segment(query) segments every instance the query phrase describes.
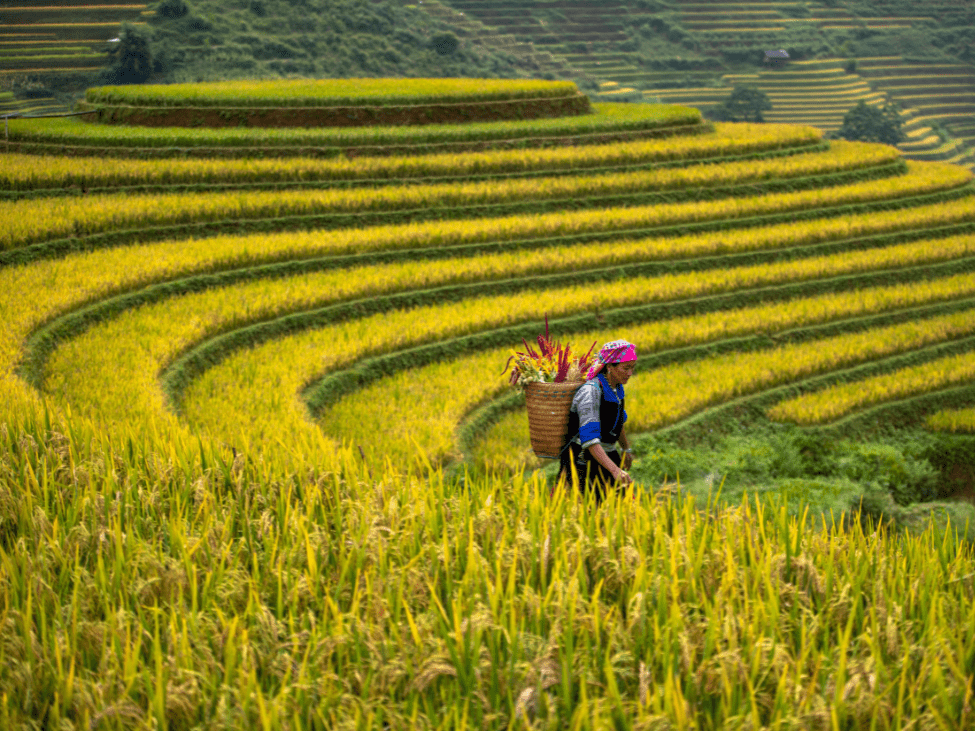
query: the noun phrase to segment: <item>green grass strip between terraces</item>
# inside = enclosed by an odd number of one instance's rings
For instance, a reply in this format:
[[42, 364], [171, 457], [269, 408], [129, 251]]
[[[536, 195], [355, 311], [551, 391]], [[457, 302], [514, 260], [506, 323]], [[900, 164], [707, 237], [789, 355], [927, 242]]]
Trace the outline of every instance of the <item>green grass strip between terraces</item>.
[[55, 119], [9, 120], [10, 141], [16, 143], [43, 143], [61, 146], [86, 146], [104, 148], [206, 148], [211, 155], [214, 148], [248, 148], [257, 156], [273, 153], [275, 148], [299, 151], [315, 147], [320, 155], [336, 156], [351, 147], [358, 154], [389, 154], [384, 148], [399, 149], [431, 145], [461, 143], [487, 144], [491, 142], [537, 139], [541, 142], [559, 137], [648, 131], [689, 125], [697, 130], [706, 131], [711, 128], [703, 124], [697, 109], [670, 105], [593, 104], [594, 114], [554, 119], [541, 119], [518, 122], [475, 123], [464, 125], [435, 125], [358, 128], [267, 129], [253, 128], [225, 128], [215, 129], [135, 127], [89, 123], [73, 118]]

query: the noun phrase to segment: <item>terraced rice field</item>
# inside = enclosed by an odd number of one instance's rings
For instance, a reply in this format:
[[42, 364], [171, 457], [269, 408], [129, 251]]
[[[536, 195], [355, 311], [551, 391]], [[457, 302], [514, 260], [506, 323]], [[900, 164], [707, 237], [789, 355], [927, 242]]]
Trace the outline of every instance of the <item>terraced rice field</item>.
[[[390, 402], [332, 390], [331, 382], [363, 381], [359, 360], [378, 357], [404, 364], [417, 357], [417, 379], [441, 350], [516, 344], [547, 311], [562, 331], [592, 330], [594, 311], [635, 327], [692, 299], [700, 305], [769, 296], [787, 281], [792, 293], [859, 286], [898, 266], [898, 259], [857, 259], [852, 252], [865, 239], [876, 249], [958, 234], [973, 224], [968, 172], [951, 166], [903, 162], [889, 147], [837, 142], [827, 147], [813, 130], [799, 127], [724, 125], [699, 135], [601, 145], [441, 155], [326, 160], [124, 161], [107, 166], [97, 158], [51, 159], [10, 154], [0, 181], [5, 193], [1, 247], [8, 274], [30, 283], [34, 305], [15, 317], [18, 287], [8, 286], [9, 368], [29, 362], [31, 383], [76, 412], [184, 431], [188, 429], [253, 452], [280, 425], [336, 455], [343, 440], [354, 439], [358, 426], [325, 416], [332, 408], [351, 408], [378, 424], [389, 420], [370, 410]], [[464, 456], [458, 437], [473, 407], [505, 396], [501, 380], [477, 379], [476, 389], [433, 427], [439, 442], [420, 445], [435, 464]], [[717, 404], [711, 396], [681, 415], [641, 406], [643, 387], [636, 385], [633, 409], [658, 412], [649, 428], [675, 424]], [[926, 243], [923, 265], [947, 273], [969, 266], [964, 246], [956, 256]], [[144, 357], [120, 334], [128, 329], [149, 334]], [[415, 444], [363, 451], [407, 459]], [[317, 394], [318, 426], [306, 419], [308, 390]], [[278, 392], [262, 384], [284, 382], [281, 363], [288, 363], [290, 391]], [[349, 343], [325, 359], [321, 349], [328, 340]], [[760, 261], [796, 260], [783, 270]], [[55, 284], [49, 294], [36, 286], [47, 278]], [[917, 269], [920, 261], [911, 257], [900, 268]], [[342, 322], [323, 328], [335, 311]], [[97, 134], [99, 125], [75, 125]], [[226, 303], [250, 302], [243, 311]]]
[[[608, 101], [627, 93], [618, 89], [652, 90], [676, 87], [704, 90], [721, 79], [721, 55], [727, 52], [742, 52], [760, 57], [763, 50], [776, 49], [795, 41], [794, 32], [805, 32], [815, 45], [824, 31], [864, 26], [868, 29], [908, 28], [927, 19], [923, 10], [905, 16], [890, 15], [857, 19], [845, 7], [793, 1], [721, 2], [695, 2], [686, 0], [666, 6], [614, 2], [597, 4], [556, 1], [526, 6], [516, 0], [448, 0], [446, 8], [435, 2], [437, 17], [472, 18], [487, 27], [470, 31], [489, 45], [508, 45], [534, 57], [541, 70], [551, 72], [557, 63], [604, 83], [616, 84], [619, 88], [601, 89], [597, 94]], [[652, 71], [620, 47], [627, 42], [626, 30], [657, 22], [667, 13], [692, 40], [693, 52], [675, 42], [670, 60], [676, 62], [673, 71]]]
[[[24, 690], [0, 693], [0, 726], [20, 729], [32, 721], [59, 728], [537, 728], [550, 721], [558, 727], [718, 729], [733, 724], [900, 728], [907, 718], [970, 723], [975, 613], [968, 549], [930, 531], [908, 539], [837, 524], [825, 533], [784, 505], [696, 506], [648, 486], [597, 510], [527, 474], [525, 410], [499, 373], [511, 349], [539, 332], [546, 314], [555, 333], [579, 345], [627, 336], [642, 354], [626, 399], [638, 455], [647, 435], [696, 431], [749, 410], [765, 418], [849, 424], [886, 413], [951, 430], [970, 428], [975, 331], [975, 190], [969, 170], [947, 164], [904, 161], [892, 147], [824, 141], [819, 130], [796, 125], [705, 125], [692, 109], [598, 105], [577, 120], [484, 123], [461, 130], [264, 130], [143, 130], [76, 123], [12, 128], [18, 151], [0, 155], [0, 687]], [[212, 152], [201, 159], [133, 159], [169, 138]], [[29, 146], [61, 143], [75, 155], [41, 157]], [[449, 137], [484, 150], [431, 151]], [[263, 145], [277, 153], [267, 160], [240, 155]]]
[[[18, 79], [79, 78], [90, 84], [96, 71], [107, 64], [106, 43], [117, 35], [123, 22], [145, 26], [144, 15], [151, 13], [145, 3], [104, 3], [91, 0], [54, 1], [47, 3], [23, 3], [13, 0], [0, 6], [0, 80]], [[18, 111], [31, 113], [62, 112], [71, 110], [63, 105], [25, 104]]]
[[[853, 27], [854, 18], [845, 7], [831, 7], [818, 3], [814, 5], [791, 2], [690, 2], [679, 3], [678, 11], [684, 26], [691, 30], [713, 33], [718, 44], [735, 45], [743, 35], [757, 33], [783, 31], [796, 24], [807, 25], [823, 29]], [[910, 27], [912, 23], [925, 21], [926, 16], [906, 16], [871, 17], [863, 22], [869, 28]], [[796, 17], [789, 17], [790, 11]]]
[[[357, 361], [401, 348], [430, 347], [431, 340], [515, 343], [546, 310], [570, 333], [593, 311], [656, 313], [688, 299], [750, 297], [799, 275], [745, 270], [740, 284], [707, 285], [704, 271], [714, 266], [731, 274], [765, 256], [826, 261], [826, 273], [863, 237], [878, 246], [925, 238], [928, 228], [946, 236], [972, 225], [967, 172], [954, 167], [900, 162], [896, 151], [879, 146], [833, 143], [826, 152], [815, 131], [795, 127], [722, 125], [713, 133], [663, 140], [545, 150], [339, 160], [101, 162], [97, 159], [43, 162], [32, 156], [11, 156], [0, 181], [6, 192], [2, 246], [4, 261], [31, 263], [16, 276], [56, 267], [57, 294], [43, 295], [53, 309], [36, 306], [23, 316], [19, 339], [44, 324], [43, 354], [28, 353], [33, 383], [49, 394], [74, 394], [65, 404], [82, 413], [125, 413], [136, 423], [187, 427], [169, 411], [175, 403], [189, 425], [251, 452], [281, 423], [334, 454], [356, 428], [325, 428], [323, 442], [301, 399], [325, 376], [344, 381], [333, 369], [358, 373]], [[437, 426], [437, 444], [419, 443], [432, 462], [455, 459], [465, 451], [457, 440], [472, 407], [503, 395], [502, 382], [486, 379]], [[261, 420], [267, 401], [240, 390], [240, 383], [283, 382], [266, 363], [289, 363], [291, 389], [274, 397], [276, 418]], [[362, 329], [377, 333], [329, 363], [312, 343], [335, 338], [345, 343]], [[120, 350], [136, 355], [118, 329], [160, 334], [145, 340], [147, 358], [123, 367]], [[844, 287], [898, 263], [839, 265]], [[593, 299], [561, 289], [563, 281], [582, 293], [611, 274], [627, 282]], [[552, 296], [533, 293], [516, 312], [506, 298], [542, 280]], [[688, 291], [662, 274], [674, 268], [695, 273], [696, 287]], [[75, 331], [81, 306], [101, 314], [67, 343], [62, 334]], [[369, 327], [358, 318], [320, 329], [334, 309], [371, 318]], [[928, 246], [931, 265], [964, 268], [938, 249]], [[180, 383], [169, 397], [145, 380], [163, 373], [162, 383]], [[820, 275], [803, 275], [802, 291], [821, 293]], [[222, 309], [242, 298], [262, 300], [242, 313]], [[185, 236], [214, 236], [198, 254]], [[343, 398], [333, 394], [315, 409], [338, 408]], [[94, 284], [91, 267], [110, 273], [109, 282]], [[134, 255], [157, 264], [126, 267]], [[175, 323], [193, 325], [185, 334], [169, 332]], [[283, 339], [270, 335], [294, 329], [306, 331]], [[418, 269], [404, 262], [417, 256], [428, 262]], [[105, 360], [97, 367], [83, 361], [97, 353]], [[652, 423], [655, 428], [681, 421], [675, 416]], [[198, 316], [175, 315], [171, 307], [188, 308]], [[108, 192], [121, 184], [133, 190], [128, 195]], [[227, 397], [252, 406], [228, 408]], [[85, 188], [85, 198], [63, 194]], [[322, 238], [302, 230], [331, 231]], [[452, 302], [432, 305], [441, 294]], [[697, 406], [680, 418], [697, 416]], [[309, 353], [307, 365], [295, 353]]]
[[970, 106], [973, 77], [960, 66], [955, 67], [955, 75], [944, 76], [951, 68], [932, 67], [931, 74], [924, 76], [924, 64], [904, 64], [897, 58], [859, 59], [861, 73], [846, 73], [841, 58], [790, 62], [786, 69], [764, 70], [757, 73], [721, 76], [726, 87], [690, 88], [644, 91], [644, 97], [654, 97], [663, 102], [685, 104], [706, 110], [721, 105], [735, 85], [755, 86], [768, 95], [774, 109], [764, 115], [768, 121], [810, 125], [829, 133], [841, 127], [844, 115], [861, 100], [876, 107], [891, 102], [900, 104], [906, 140], [898, 146], [907, 159], [938, 160], [967, 165], [971, 163], [968, 140], [960, 127], [956, 139], [944, 140], [931, 126], [949, 124], [954, 119], [962, 126]]
[[902, 144], [902, 149], [915, 159], [937, 159], [972, 166], [972, 151], [975, 147], [975, 136], [968, 127], [975, 109], [975, 72], [970, 65], [909, 62], [899, 57], [879, 57], [859, 61], [860, 73], [872, 82], [877, 89], [883, 91], [904, 110], [905, 117], [923, 123], [940, 125], [948, 130], [953, 139], [946, 141], [938, 140], [922, 150], [916, 150], [911, 146]]
[[[472, 34], [485, 44], [493, 47], [510, 48], [524, 54], [536, 63], [541, 73], [571, 74], [612, 83], [614, 87], [600, 89], [595, 96], [605, 101], [629, 100], [634, 91], [649, 88], [660, 74], [635, 63], [630, 53], [618, 51], [618, 46], [627, 41], [627, 27], [644, 24], [653, 18], [653, 11], [630, 3], [613, 2], [597, 4], [566, 2], [545, 3], [527, 7], [518, 0], [449, 0], [444, 8], [437, 2], [427, 12], [456, 21], [462, 17], [484, 25], [471, 30]], [[707, 72], [706, 77], [714, 78], [715, 74]]]
[[721, 80], [728, 85], [724, 88], [657, 90], [644, 93], [658, 97], [663, 102], [689, 104], [699, 108], [718, 106], [726, 99], [734, 85], [755, 86], [768, 95], [773, 107], [767, 115], [767, 121], [810, 125], [827, 132], [838, 129], [846, 112], [861, 100], [875, 106], [886, 102], [883, 93], [874, 91], [865, 80], [854, 74], [845, 73], [840, 59], [820, 60], [791, 62], [786, 69], [765, 70], [749, 75], [724, 75]]

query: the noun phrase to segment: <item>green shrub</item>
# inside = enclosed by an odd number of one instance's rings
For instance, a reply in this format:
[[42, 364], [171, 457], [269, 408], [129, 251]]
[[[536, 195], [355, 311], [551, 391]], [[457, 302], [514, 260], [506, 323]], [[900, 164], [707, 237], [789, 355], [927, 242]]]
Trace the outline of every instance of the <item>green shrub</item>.
[[971, 464], [975, 478], [975, 437], [956, 439], [932, 439], [930, 444], [917, 436], [896, 443], [884, 442], [836, 441], [828, 434], [791, 425], [754, 428], [716, 440], [712, 445], [700, 444], [690, 447], [674, 444], [661, 437], [642, 442], [633, 475], [648, 484], [660, 484], [666, 475], [671, 480], [680, 473], [682, 483], [705, 481], [709, 485], [723, 485], [723, 493], [733, 497], [745, 491], [765, 494], [780, 493], [795, 497], [804, 490], [809, 494], [804, 498], [823, 509], [856, 509], [863, 496], [865, 513], [876, 518], [895, 515], [895, 508], [938, 499], [946, 494], [937, 464]]
[[772, 110], [772, 105], [767, 94], [755, 87], [745, 86], [735, 86], [732, 92], [722, 105], [713, 112], [714, 118], [721, 121], [740, 122], [752, 121], [757, 122], [764, 122], [763, 112]]
[[148, 34], [141, 29], [128, 23], [123, 23], [117, 40], [111, 43], [108, 51], [110, 65], [100, 73], [100, 82], [110, 84], [137, 84], [146, 81], [152, 73], [153, 66]]
[[859, 513], [861, 521], [869, 528], [880, 526], [891, 527], [896, 524], [901, 514], [901, 510], [890, 493], [878, 485], [871, 484], [866, 486], [861, 494], [852, 498], [849, 505], [850, 509]]
[[872, 443], [847, 443], [845, 454], [838, 459], [836, 469], [838, 474], [854, 481], [877, 487], [888, 493], [898, 505], [905, 505], [934, 499], [937, 495], [938, 473], [927, 460], [891, 445]]
[[455, 52], [459, 46], [459, 39], [453, 33], [447, 32], [434, 35], [431, 39], [431, 47], [440, 55], [444, 56], [449, 55]]
[[[816, 457], [824, 452], [823, 441], [805, 437], [798, 429], [787, 429], [734, 437], [727, 442], [723, 456], [716, 466], [716, 470], [728, 482], [739, 484], [755, 484], [785, 479], [796, 479], [830, 474], [825, 462]], [[813, 442], [817, 442], [815, 449], [810, 448]]]
[[842, 125], [836, 134], [840, 138], [857, 141], [878, 142], [893, 145], [897, 144], [904, 139], [901, 117], [896, 110], [890, 106], [876, 107], [868, 105], [862, 100], [845, 115]]
[[855, 496], [857, 500], [863, 491], [860, 485], [842, 478], [821, 478], [802, 477], [798, 478], [787, 478], [776, 482], [773, 489], [765, 493], [769, 498], [774, 493], [783, 498], [790, 507], [790, 513], [799, 513], [802, 505], [816, 506], [827, 517], [831, 511], [835, 516], [848, 509]]
[[634, 465], [632, 472], [635, 477], [646, 484], [659, 485], [666, 481], [674, 481], [680, 478], [682, 482], [686, 482], [688, 478], [697, 479], [703, 476], [708, 470], [708, 466], [704, 464], [701, 452], [694, 450], [675, 449], [664, 445], [660, 445], [645, 452], [641, 449], [640, 458]]
[[961, 488], [975, 483], [975, 436], [940, 433], [932, 436], [930, 442], [921, 448], [920, 456], [929, 462], [939, 475], [937, 498], [945, 498]]

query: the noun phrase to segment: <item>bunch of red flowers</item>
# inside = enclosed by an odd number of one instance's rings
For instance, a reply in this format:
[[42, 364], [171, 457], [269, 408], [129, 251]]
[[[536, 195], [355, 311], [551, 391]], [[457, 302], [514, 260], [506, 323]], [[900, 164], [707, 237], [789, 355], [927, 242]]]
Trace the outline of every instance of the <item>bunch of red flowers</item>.
[[502, 375], [513, 365], [509, 383], [513, 385], [523, 386], [531, 382], [559, 383], [566, 381], [583, 381], [583, 374], [589, 369], [589, 359], [595, 347], [595, 342], [584, 356], [573, 358], [569, 344], [563, 345], [560, 341], [552, 342], [549, 329], [548, 320], [546, 315], [544, 334], [537, 337], [537, 350], [524, 339], [525, 351], [515, 351], [508, 360], [503, 370]]

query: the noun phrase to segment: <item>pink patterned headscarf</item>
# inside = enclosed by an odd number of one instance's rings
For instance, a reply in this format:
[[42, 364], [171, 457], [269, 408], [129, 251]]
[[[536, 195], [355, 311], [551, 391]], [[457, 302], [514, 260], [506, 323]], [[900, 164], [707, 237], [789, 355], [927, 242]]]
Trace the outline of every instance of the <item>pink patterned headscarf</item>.
[[586, 376], [588, 381], [596, 377], [606, 365], [635, 361], [637, 358], [635, 345], [625, 340], [620, 339], [604, 344], [598, 353]]

